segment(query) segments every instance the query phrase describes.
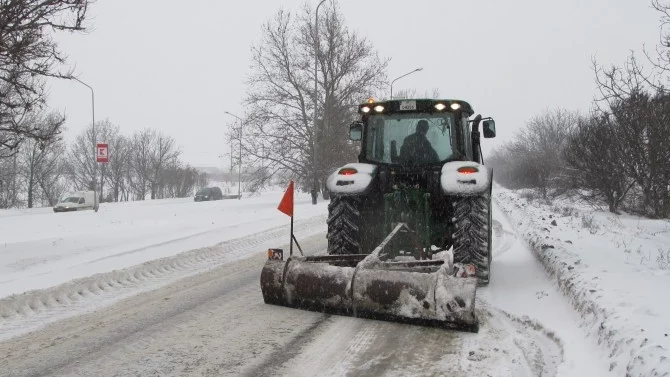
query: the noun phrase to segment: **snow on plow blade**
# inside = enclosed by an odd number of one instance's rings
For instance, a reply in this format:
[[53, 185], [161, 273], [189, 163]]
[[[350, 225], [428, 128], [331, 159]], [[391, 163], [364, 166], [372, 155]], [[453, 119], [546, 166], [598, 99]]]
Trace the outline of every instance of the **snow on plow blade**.
[[478, 332], [478, 321], [475, 314], [475, 297], [477, 281], [473, 274], [463, 275], [464, 266], [452, 265], [443, 260], [392, 261], [379, 259], [379, 248], [369, 255], [342, 255], [290, 257], [285, 261], [269, 259], [261, 272], [261, 288], [265, 303], [324, 312], [454, 329]]

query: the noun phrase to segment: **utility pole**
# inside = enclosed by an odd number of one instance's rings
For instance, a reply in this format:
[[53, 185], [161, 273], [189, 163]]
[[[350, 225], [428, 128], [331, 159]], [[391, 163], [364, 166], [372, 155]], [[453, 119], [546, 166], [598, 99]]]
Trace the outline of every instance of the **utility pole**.
[[[90, 85], [75, 77], [72, 78], [90, 89], [91, 93], [92, 117], [93, 146], [93, 150], [94, 152], [93, 156], [94, 160], [94, 170], [93, 189], [96, 193], [98, 184], [97, 179], [98, 172], [97, 151], [97, 137], [95, 121], [95, 106], [94, 89]], [[102, 198], [102, 191], [99, 195], [99, 200], [103, 199]]]

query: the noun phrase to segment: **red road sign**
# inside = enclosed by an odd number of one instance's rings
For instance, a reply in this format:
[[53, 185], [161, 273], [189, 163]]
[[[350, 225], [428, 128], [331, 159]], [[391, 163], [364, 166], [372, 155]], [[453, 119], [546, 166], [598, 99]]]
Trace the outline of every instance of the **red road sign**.
[[99, 162], [107, 162], [109, 161], [108, 152], [108, 144], [106, 143], [99, 143], [97, 144], [96, 153], [96, 161]]

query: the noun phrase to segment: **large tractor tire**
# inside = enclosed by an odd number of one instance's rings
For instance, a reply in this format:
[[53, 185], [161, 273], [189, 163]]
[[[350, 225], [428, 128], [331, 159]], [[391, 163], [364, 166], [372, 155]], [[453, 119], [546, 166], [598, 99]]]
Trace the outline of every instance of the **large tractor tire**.
[[363, 221], [362, 214], [362, 197], [356, 196], [342, 196], [337, 195], [332, 196], [328, 207], [329, 213], [327, 222], [328, 230], [328, 254], [362, 254], [362, 242], [361, 237]]
[[359, 254], [363, 253], [363, 242], [362, 238], [363, 228], [363, 198], [359, 196], [345, 196], [333, 195], [328, 207], [329, 213], [327, 222], [328, 230], [328, 254]]
[[327, 222], [328, 230], [328, 254], [369, 254], [373, 249], [378, 238], [379, 222], [373, 220], [383, 218], [383, 214], [371, 215], [372, 208], [370, 204], [370, 199], [366, 196], [348, 196], [332, 195], [328, 208], [329, 214]]
[[490, 192], [484, 195], [478, 196], [456, 198], [453, 203], [454, 210], [453, 215], [454, 232], [453, 237], [453, 244], [454, 262], [474, 265], [476, 269], [476, 274], [480, 285], [487, 285], [491, 277], [492, 245], [492, 224], [491, 201]]

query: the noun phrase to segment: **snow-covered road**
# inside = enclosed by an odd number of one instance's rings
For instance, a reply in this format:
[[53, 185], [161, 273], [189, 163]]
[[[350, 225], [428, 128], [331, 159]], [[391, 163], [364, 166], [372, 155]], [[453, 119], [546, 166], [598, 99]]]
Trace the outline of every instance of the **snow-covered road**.
[[[228, 248], [221, 254], [238, 253], [236, 258], [215, 262], [218, 266], [199, 274], [174, 281], [158, 289], [135, 294], [103, 309], [50, 324], [41, 330], [0, 342], [0, 376], [175, 376], [262, 375], [311, 376], [319, 375], [396, 376], [448, 375], [453, 376], [610, 376], [601, 351], [579, 329], [579, 317], [557, 290], [501, 212], [495, 208], [494, 274], [492, 284], [478, 291], [478, 312], [481, 322], [480, 333], [474, 334], [316, 313], [264, 305], [259, 286], [260, 271], [265, 260], [264, 243], [275, 240], [270, 235], [257, 242], [243, 241], [259, 235], [242, 236], [237, 245], [254, 245], [258, 251], [245, 253]], [[326, 243], [323, 231], [309, 233], [318, 226], [307, 221], [301, 244], [310, 253], [323, 253]], [[212, 255], [212, 249], [191, 252]]]

